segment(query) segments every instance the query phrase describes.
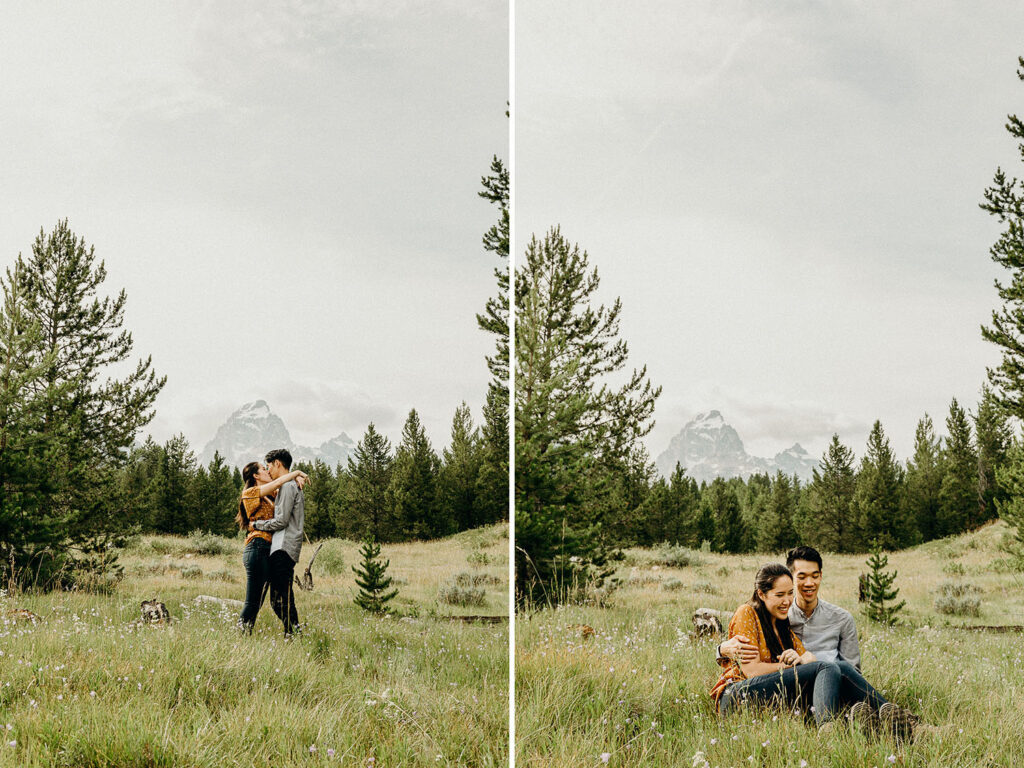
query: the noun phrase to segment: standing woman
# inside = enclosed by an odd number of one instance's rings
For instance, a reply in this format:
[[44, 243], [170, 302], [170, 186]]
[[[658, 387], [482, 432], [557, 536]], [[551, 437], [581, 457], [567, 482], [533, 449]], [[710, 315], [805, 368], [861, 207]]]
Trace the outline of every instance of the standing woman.
[[271, 520], [274, 516], [274, 498], [278, 489], [288, 481], [295, 479], [301, 490], [307, 479], [307, 474], [298, 470], [290, 471], [275, 480], [271, 479], [266, 466], [258, 462], [251, 462], [242, 469], [244, 485], [239, 504], [239, 510], [235, 520], [241, 530], [247, 531], [243, 552], [243, 563], [246, 570], [246, 596], [239, 620], [239, 626], [247, 632], [251, 631], [263, 602], [269, 582], [269, 557], [272, 537], [271, 533], [257, 530], [252, 527], [251, 522], [257, 520]]
[[759, 650], [758, 660], [746, 662], [731, 660], [719, 661], [726, 668], [710, 693], [724, 715], [746, 702], [765, 704], [774, 702], [812, 712], [819, 728], [829, 729], [841, 705], [854, 703], [865, 698], [865, 694], [843, 684], [840, 668], [833, 662], [818, 661], [803, 645], [799, 637], [793, 634], [789, 626], [788, 611], [794, 596], [793, 579], [790, 570], [779, 562], [762, 566], [755, 577], [755, 588], [752, 598], [736, 610], [729, 624], [729, 637], [740, 634], [753, 639]]

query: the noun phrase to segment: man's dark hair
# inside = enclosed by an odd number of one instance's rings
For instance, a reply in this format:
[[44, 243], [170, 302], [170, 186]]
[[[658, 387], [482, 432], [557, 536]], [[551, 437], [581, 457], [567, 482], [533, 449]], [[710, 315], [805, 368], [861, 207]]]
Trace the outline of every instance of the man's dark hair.
[[787, 554], [786, 564], [788, 568], [792, 569], [793, 565], [796, 560], [802, 560], [816, 563], [821, 571], [823, 567], [821, 555], [816, 549], [806, 546], [800, 546], [790, 550]]
[[268, 465], [276, 461], [280, 461], [286, 470], [290, 470], [292, 462], [292, 457], [290, 453], [286, 448], [272, 450], [265, 455], [265, 460]]

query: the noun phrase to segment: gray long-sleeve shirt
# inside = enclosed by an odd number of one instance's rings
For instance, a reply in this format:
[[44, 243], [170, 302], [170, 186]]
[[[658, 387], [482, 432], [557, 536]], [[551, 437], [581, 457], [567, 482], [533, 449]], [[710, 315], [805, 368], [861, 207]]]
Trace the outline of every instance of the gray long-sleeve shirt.
[[790, 606], [788, 614], [790, 627], [800, 638], [805, 648], [821, 661], [829, 661], [846, 660], [859, 669], [861, 663], [856, 625], [853, 616], [846, 610], [819, 598], [817, 606], [808, 618], [795, 602]]
[[278, 550], [284, 550], [294, 562], [298, 563], [303, 540], [304, 512], [304, 501], [303, 492], [294, 481], [289, 481], [280, 488], [275, 499], [273, 519], [263, 521], [254, 521], [251, 525], [259, 530], [273, 532], [271, 547], [271, 555]]

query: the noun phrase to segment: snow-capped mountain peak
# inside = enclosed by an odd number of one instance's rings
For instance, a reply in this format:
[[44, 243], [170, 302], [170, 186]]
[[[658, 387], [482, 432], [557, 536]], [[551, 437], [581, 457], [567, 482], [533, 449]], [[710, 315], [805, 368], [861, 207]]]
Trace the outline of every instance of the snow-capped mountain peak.
[[671, 476], [677, 462], [687, 470], [687, 474], [699, 482], [721, 477], [726, 478], [739, 476], [745, 478], [757, 473], [774, 474], [777, 470], [789, 475], [797, 474], [803, 481], [812, 478], [812, 470], [819, 464], [798, 443], [780, 452], [772, 459], [750, 456], [746, 451], [739, 435], [733, 427], [726, 423], [720, 411], [712, 410], [697, 415], [672, 439], [667, 449], [657, 457], [656, 466], [664, 477]]
[[272, 415], [269, 407], [265, 400], [260, 399], [253, 402], [245, 404], [234, 413], [231, 418], [235, 418], [254, 421], [266, 419]]
[[215, 452], [219, 452], [228, 465], [242, 467], [249, 462], [260, 460], [269, 451], [276, 448], [285, 448], [291, 453], [295, 461], [314, 461], [319, 458], [332, 467], [345, 462], [349, 453], [356, 445], [344, 432], [326, 441], [317, 449], [295, 444], [283, 421], [270, 408], [264, 399], [245, 404], [232, 413], [218, 429], [214, 437], [205, 447], [199, 457], [201, 464], [209, 464]]

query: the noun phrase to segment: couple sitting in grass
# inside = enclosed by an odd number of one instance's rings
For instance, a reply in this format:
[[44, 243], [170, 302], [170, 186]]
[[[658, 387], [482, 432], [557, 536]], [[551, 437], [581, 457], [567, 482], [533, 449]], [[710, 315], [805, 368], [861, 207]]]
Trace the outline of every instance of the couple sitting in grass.
[[869, 735], [890, 734], [899, 744], [934, 729], [908, 710], [886, 700], [861, 674], [857, 630], [851, 613], [817, 597], [822, 578], [822, 558], [812, 547], [798, 547], [788, 552], [786, 565], [775, 563], [762, 566], [756, 576], [753, 597], [735, 611], [729, 625], [729, 639], [718, 646], [718, 662], [725, 670], [710, 692], [723, 716], [747, 703], [762, 704], [777, 702], [812, 715], [821, 733], [839, 729], [841, 708], [849, 707], [845, 718]]

